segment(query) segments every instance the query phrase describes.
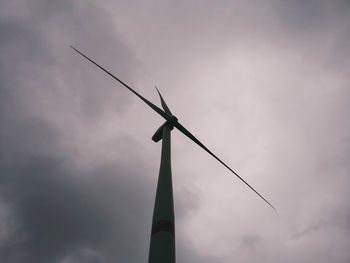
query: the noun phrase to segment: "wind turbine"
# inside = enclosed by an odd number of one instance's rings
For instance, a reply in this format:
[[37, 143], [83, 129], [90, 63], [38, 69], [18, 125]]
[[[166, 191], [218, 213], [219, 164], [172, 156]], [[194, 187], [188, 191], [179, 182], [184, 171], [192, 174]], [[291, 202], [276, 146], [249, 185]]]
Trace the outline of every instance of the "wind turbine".
[[69, 46], [75, 51], [109, 75], [133, 93], [166, 120], [164, 124], [160, 126], [152, 137], [152, 141], [159, 142], [162, 138], [162, 145], [161, 160], [154, 207], [153, 214], [150, 245], [149, 256], [149, 263], [175, 263], [175, 234], [174, 213], [173, 196], [171, 166], [171, 130], [175, 127], [182, 133], [203, 149], [223, 165], [259, 196], [263, 200], [271, 207], [276, 210], [274, 206], [268, 201], [241, 177], [213, 153], [182, 125], [179, 122], [175, 115], [173, 115], [164, 100], [162, 96], [157, 88], [163, 110], [158, 107], [149, 101], [121, 80], [78, 50], [72, 46]]

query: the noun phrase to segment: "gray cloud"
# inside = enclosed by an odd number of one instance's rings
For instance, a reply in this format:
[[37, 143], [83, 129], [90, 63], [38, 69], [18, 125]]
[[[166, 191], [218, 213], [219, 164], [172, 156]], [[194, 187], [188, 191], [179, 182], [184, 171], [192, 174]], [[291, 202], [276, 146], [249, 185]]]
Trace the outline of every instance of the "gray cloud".
[[[117, 260], [138, 260], [145, 255], [132, 253], [129, 241], [141, 251], [144, 245], [136, 229], [143, 231], [149, 224], [150, 211], [145, 213], [149, 216], [143, 220], [142, 209], [138, 207], [143, 201], [151, 203], [150, 182], [144, 179], [133, 177], [142, 170], [147, 172], [147, 165], [141, 165], [142, 168], [126, 169], [125, 164], [117, 162], [90, 170], [77, 167], [73, 151], [65, 146], [69, 141], [64, 132], [73, 130], [71, 126], [78, 117], [84, 121], [75, 126], [74, 130], [92, 131], [89, 127], [105, 111], [104, 104], [108, 102], [108, 95], [99, 96], [93, 83], [80, 83], [77, 76], [75, 82], [78, 86], [62, 86], [61, 76], [67, 73], [64, 63], [60, 65], [55, 48], [62, 45], [67, 49], [68, 40], [53, 43], [51, 35], [65, 29], [63, 23], [72, 23], [70, 30], [78, 37], [79, 32], [91, 29], [97, 32], [108, 41], [108, 37], [115, 45], [120, 45], [117, 52], [124, 52], [119, 40], [108, 36], [109, 29], [101, 23], [89, 28], [92, 24], [82, 25], [74, 21], [81, 11], [74, 3], [62, 2], [57, 7], [55, 2], [33, 1], [25, 7], [19, 5], [14, 7], [21, 9], [15, 16], [2, 14], [1, 19], [1, 40], [1, 148], [1, 196], [8, 215], [3, 223], [7, 233], [1, 240], [1, 262], [79, 262], [87, 257], [99, 262], [109, 262]], [[116, 97], [110, 92], [110, 100], [114, 105], [114, 111], [122, 109], [124, 99]], [[114, 56], [125, 62], [125, 69], [131, 64], [132, 58], [128, 62], [126, 53]], [[102, 12], [92, 6], [85, 7], [90, 15]], [[10, 3], [3, 3], [1, 10], [13, 11]], [[121, 138], [117, 144], [121, 145], [129, 138]], [[102, 259], [93, 255], [104, 252]], [[131, 232], [134, 238], [125, 242]], [[90, 249], [97, 252], [84, 253]], [[62, 129], [58, 125], [68, 125]], [[76, 98], [82, 99], [76, 104]]]
[[[94, 55], [105, 65], [112, 67], [132, 84], [134, 79], [129, 72], [130, 68], [137, 74], [138, 63], [129, 51], [106, 12], [93, 4], [64, 1], [20, 1], [1, 4], [1, 16], [0, 31], [2, 36], [0, 43], [1, 112], [0, 191], [1, 208], [0, 219], [0, 262], [92, 262], [141, 261], [147, 259], [155, 183], [156, 167], [150, 166], [143, 146], [131, 135], [120, 133], [103, 141], [102, 148], [92, 148], [89, 143], [98, 137], [99, 130], [110, 116], [123, 115], [131, 103], [129, 94], [117, 92], [111, 88], [115, 84], [98, 71], [90, 80], [91, 67], [69, 49], [68, 44], [76, 45], [83, 49], [96, 51]], [[187, 247], [183, 246], [179, 257], [186, 261], [200, 261]], [[187, 195], [178, 208], [178, 219], [190, 208], [191, 198]], [[118, 117], [114, 117], [118, 127]]]
[[153, 84], [159, 84], [171, 108], [206, 143], [259, 189], [266, 194], [278, 208], [277, 214], [273, 214], [236, 180], [232, 181], [223, 169], [174, 131], [173, 160], [178, 262], [320, 262], [349, 262], [349, 213], [349, 118], [349, 6], [347, 1], [296, 1], [285, 3], [274, 1], [250, 3], [205, 1], [121, 3], [114, 1], [102, 1], [99, 5], [85, 2], [31, 0], [1, 2], [0, 7], [0, 171], [0, 262], [85, 262], [146, 261], [160, 147], [151, 143], [150, 138], [160, 120], [106, 76], [81, 59], [67, 47], [73, 44], [110, 69], [153, 100], [158, 99], [155, 92], [149, 95]]

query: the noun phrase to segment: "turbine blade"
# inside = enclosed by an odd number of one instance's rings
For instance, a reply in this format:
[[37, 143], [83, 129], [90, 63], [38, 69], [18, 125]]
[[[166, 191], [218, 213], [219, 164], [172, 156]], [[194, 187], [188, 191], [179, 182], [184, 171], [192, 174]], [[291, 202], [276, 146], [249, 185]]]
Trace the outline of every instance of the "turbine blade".
[[178, 122], [177, 122], [173, 124], [177, 129], [198, 145], [207, 152], [218, 161], [223, 165], [235, 175], [252, 190], [262, 199], [270, 206], [275, 210], [277, 209], [250, 185], [241, 177], [233, 170], [221, 160], [204, 145], [193, 135], [184, 127]]
[[146, 99], [134, 90], [125, 83], [111, 73], [107, 70], [95, 62], [84, 54], [72, 46], [70, 45], [71, 48], [86, 59], [92, 63], [106, 73], [116, 80], [121, 84], [131, 91], [133, 93], [143, 101], [150, 107], [165, 119], [168, 120], [171, 116], [167, 113], [162, 110], [158, 107]]
[[159, 95], [161, 102], [162, 107], [164, 110], [164, 111], [170, 115], [172, 115], [172, 114], [169, 108], [165, 102], [162, 96], [157, 87], [156, 85], [155, 87]]

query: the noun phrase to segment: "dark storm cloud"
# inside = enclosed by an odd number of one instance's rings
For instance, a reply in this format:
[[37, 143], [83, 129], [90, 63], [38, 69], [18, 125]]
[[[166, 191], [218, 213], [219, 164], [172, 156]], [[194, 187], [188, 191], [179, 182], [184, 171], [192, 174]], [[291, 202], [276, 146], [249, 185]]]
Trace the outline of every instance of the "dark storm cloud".
[[[257, 209], [250, 217], [259, 220], [259, 224], [252, 223], [244, 235], [238, 228], [242, 216], [223, 214], [217, 217], [229, 216], [227, 224], [218, 224], [196, 214], [197, 209], [209, 210], [196, 192], [186, 188], [175, 193], [178, 236], [177, 242], [178, 262], [233, 262], [232, 258], [244, 262], [305, 262], [328, 262], [325, 253], [338, 262], [348, 262], [347, 244], [350, 231], [349, 201], [349, 135], [350, 125], [348, 116], [349, 94], [349, 5], [347, 1], [276, 1], [248, 3], [234, 2], [148, 2], [125, 4], [116, 3], [115, 9], [109, 13], [89, 2], [32, 0], [1, 2], [0, 8], [0, 262], [7, 262], [146, 262], [155, 185], [156, 163], [149, 164], [148, 153], [133, 135], [119, 133], [96, 146], [92, 141], [107, 135], [98, 131], [111, 121], [117, 126], [133, 100], [129, 93], [110, 88], [116, 84], [70, 50], [67, 45], [72, 44], [118, 74], [130, 84], [137, 82], [140, 66], [130, 47], [145, 55], [149, 68], [161, 69], [158, 74], [181, 96], [173, 100], [185, 113], [192, 112], [196, 102], [185, 104], [178, 101], [189, 100], [191, 89], [179, 86], [172, 74], [184, 73], [192, 84], [198, 76], [198, 65], [209, 68], [222, 66], [210, 60], [218, 54], [223, 57], [229, 56], [226, 50], [248, 48], [246, 61], [263, 51], [264, 63], [250, 78], [269, 67], [270, 60], [280, 56], [288, 63], [274, 65], [273, 75], [267, 76], [277, 82], [258, 83], [259, 89], [250, 89], [251, 93], [259, 97], [257, 108], [263, 111], [264, 128], [258, 129], [266, 142], [266, 170], [279, 176], [271, 179], [278, 183], [270, 190], [280, 209], [275, 219]], [[192, 223], [188, 219], [195, 219], [193, 225], [216, 234], [211, 241], [209, 235], [203, 240], [185, 227]], [[199, 99], [207, 93], [214, 97], [213, 84], [209, 91], [200, 86], [194, 93]], [[137, 29], [132, 44], [117, 29], [128, 32]], [[245, 103], [244, 95], [230, 91], [229, 96]], [[222, 198], [211, 203], [219, 207], [225, 202]], [[211, 244], [209, 250], [201, 249], [201, 242]], [[227, 126], [237, 136], [240, 128]], [[264, 226], [264, 221], [273, 222], [265, 228], [254, 225]], [[208, 72], [204, 71], [199, 74], [202, 80]], [[242, 86], [249, 88], [249, 78]], [[245, 124], [241, 116], [236, 123]], [[291, 73], [295, 66], [301, 69]], [[230, 230], [235, 237], [228, 238]], [[202, 108], [214, 108], [209, 104]]]
[[[84, 159], [87, 165], [79, 163], [80, 143], [84, 146], [89, 141], [76, 142], [79, 137], [96, 133], [96, 128], [107, 114], [122, 114], [129, 103], [129, 94], [116, 92], [110, 88], [112, 82], [99, 72], [88, 79], [91, 67], [68, 48], [69, 43], [83, 49], [92, 50], [91, 55], [98, 57], [100, 62], [108, 67], [112, 67], [132, 83], [130, 68], [137, 73], [137, 64], [104, 11], [91, 4], [66, 1], [48, 1], [34, 0], [0, 3], [0, 77], [1, 81], [0, 96], [1, 143], [0, 158], [0, 221], [0, 261], [9, 263], [22, 262], [61, 262], [65, 263], [90, 262], [142, 262], [147, 258], [155, 182], [146, 174], [157, 173], [146, 162], [142, 148], [137, 141], [128, 135], [119, 135], [110, 142], [123, 156], [108, 160], [91, 157]], [[181, 245], [180, 258], [186, 261], [200, 262], [201, 257], [197, 259], [187, 246]], [[180, 219], [193, 205], [186, 196], [180, 199], [178, 209]], [[127, 159], [133, 155], [133, 162]], [[111, 64], [111, 56], [116, 63]]]
[[[118, 39], [110, 36], [111, 26], [108, 26], [102, 11], [90, 5], [79, 6], [69, 1], [32, 1], [31, 2], [1, 3], [0, 38], [1, 120], [0, 185], [3, 207], [8, 215], [1, 224], [7, 228], [0, 241], [0, 262], [81, 262], [89, 259], [92, 262], [111, 262], [116, 260], [139, 261], [147, 254], [134, 253], [133, 249], [146, 252], [143, 241], [150, 223], [151, 211], [143, 211], [152, 198], [150, 184], [145, 178], [139, 178], [139, 174], [146, 173], [148, 169], [140, 157], [140, 168], [129, 169], [121, 162], [108, 163], [90, 170], [77, 167], [74, 157], [64, 145], [66, 138], [57, 125], [57, 119], [63, 118], [66, 122], [58, 122], [69, 130], [77, 118], [84, 118], [78, 126], [90, 133], [88, 126], [105, 111], [104, 105], [113, 102], [114, 111], [121, 111], [126, 100], [111, 93], [107, 94], [97, 92], [94, 83], [80, 83], [79, 76], [74, 79], [76, 86], [65, 87], [58, 83], [60, 76], [67, 74], [64, 61], [59, 66], [56, 49], [67, 49], [67, 39], [72, 39], [93, 45], [93, 41], [83, 38], [90, 29], [94, 31], [90, 38], [98, 37], [111, 42], [118, 51], [111, 52], [123, 62], [123, 73], [133, 63], [126, 50]], [[120, 139], [119, 145], [131, 141], [126, 136]], [[56, 114], [44, 114], [48, 111], [56, 111]], [[104, 54], [110, 54], [108, 47]], [[81, 103], [75, 103], [78, 96]], [[56, 41], [65, 36], [65, 40]], [[70, 117], [73, 113], [79, 117]]]
[[[75, 168], [69, 160], [51, 159], [46, 156], [28, 154], [24, 156], [18, 156], [12, 163], [2, 164], [2, 170], [1, 191], [4, 202], [8, 206], [15, 224], [12, 235], [3, 241], [1, 257], [4, 262], [55, 262], [80, 249], [91, 249], [101, 253], [118, 258], [127, 257], [141, 259], [141, 254], [134, 254], [128, 242], [132, 242], [136, 248], [141, 249], [142, 245], [139, 234], [146, 234], [149, 221], [144, 215], [150, 216], [149, 212], [144, 210], [151, 198], [148, 193], [149, 183], [139, 178], [140, 171], [130, 171], [125, 165], [117, 163], [92, 171], [82, 171]], [[114, 251], [106, 253], [105, 249], [111, 249], [112, 243]], [[111, 258], [106, 258], [104, 262], [110, 262]]]

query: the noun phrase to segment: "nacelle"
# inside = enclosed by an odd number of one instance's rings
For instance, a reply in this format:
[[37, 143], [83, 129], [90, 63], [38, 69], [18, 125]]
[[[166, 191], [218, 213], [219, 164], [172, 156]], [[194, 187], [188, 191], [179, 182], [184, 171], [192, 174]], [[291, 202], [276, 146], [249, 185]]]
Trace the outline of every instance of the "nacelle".
[[178, 120], [176, 116], [171, 116], [171, 118], [164, 123], [164, 124], [160, 126], [152, 137], [152, 140], [155, 142], [157, 142], [161, 140], [163, 136], [163, 130], [164, 126], [168, 126], [170, 129], [171, 131], [173, 128], [173, 126]]

